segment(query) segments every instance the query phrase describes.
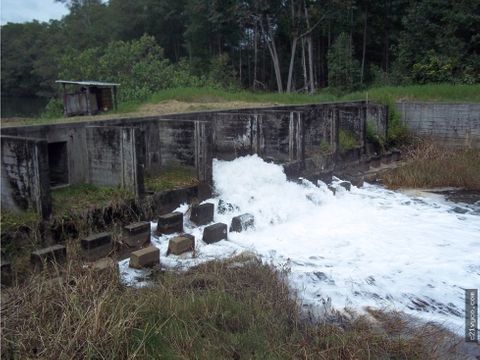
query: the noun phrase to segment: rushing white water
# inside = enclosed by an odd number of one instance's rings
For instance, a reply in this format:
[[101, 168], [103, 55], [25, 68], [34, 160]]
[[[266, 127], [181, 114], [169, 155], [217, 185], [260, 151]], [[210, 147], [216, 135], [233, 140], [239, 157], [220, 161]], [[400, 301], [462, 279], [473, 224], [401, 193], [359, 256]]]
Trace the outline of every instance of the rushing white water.
[[[290, 280], [304, 304], [321, 311], [330, 305], [337, 309], [349, 307], [360, 311], [366, 306], [405, 311], [426, 320], [435, 320], [462, 335], [464, 324], [464, 288], [480, 288], [480, 203], [471, 207], [461, 206], [463, 215], [451, 210], [460, 206], [438, 197], [417, 197], [367, 184], [362, 188], [352, 187], [350, 192], [337, 185], [336, 196], [321, 181], [317, 186], [305, 180], [299, 183], [288, 182], [280, 166], [266, 163], [257, 156], [247, 156], [230, 162], [214, 161], [214, 181], [217, 197], [208, 201], [218, 205], [219, 198], [236, 206], [233, 210], [224, 214], [215, 213], [215, 221], [229, 224], [233, 216], [249, 212], [255, 216], [256, 228], [240, 233], [229, 233], [228, 240], [209, 245], [201, 241], [203, 227], [195, 228], [185, 219], [185, 229], [196, 236], [196, 258], [190, 255], [164, 257], [170, 236], [152, 237], [152, 242], [161, 249], [163, 267], [186, 267], [215, 258], [227, 257], [245, 250], [255, 251], [264, 261], [291, 268]], [[119, 264], [127, 282], [133, 279], [126, 260]], [[179, 210], [185, 212], [188, 205], [182, 205]]]

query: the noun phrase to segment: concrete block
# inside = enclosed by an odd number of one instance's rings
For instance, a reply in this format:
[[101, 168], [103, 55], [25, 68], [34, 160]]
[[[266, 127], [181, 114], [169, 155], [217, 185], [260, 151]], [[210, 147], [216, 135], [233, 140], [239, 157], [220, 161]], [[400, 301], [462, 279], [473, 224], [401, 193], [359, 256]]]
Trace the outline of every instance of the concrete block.
[[178, 255], [179, 255], [186, 252], [193, 251], [195, 247], [195, 243], [194, 236], [193, 236], [189, 234], [182, 234], [182, 235], [172, 238], [169, 242], [168, 250], [167, 253], [167, 257], [169, 254]]
[[218, 205], [218, 210], [217, 210], [219, 214], [223, 214], [234, 211], [234, 210], [238, 209], [236, 206], [230, 203], [223, 201], [225, 200], [220, 199]]
[[183, 214], [179, 212], [174, 212], [172, 213], [166, 214], [159, 217], [158, 222], [156, 234], [158, 235], [167, 234], [171, 234], [177, 232], [183, 232]]
[[358, 187], [358, 188], [363, 187], [364, 183], [364, 177], [362, 176], [353, 176], [355, 177], [351, 177], [350, 181], [352, 185]]
[[131, 253], [129, 264], [130, 267], [135, 268], [152, 267], [160, 264], [160, 253], [159, 249], [154, 246], [150, 246]]
[[135, 247], [141, 246], [150, 241], [151, 230], [150, 226], [150, 222], [145, 221], [143, 222], [139, 222], [133, 223], [128, 225], [123, 228], [123, 240], [128, 246]]
[[376, 156], [372, 156], [370, 160], [370, 166], [374, 168], [380, 167], [381, 163], [381, 156], [377, 155]]
[[53, 246], [34, 251], [31, 254], [31, 263], [36, 267], [43, 267], [44, 262], [46, 264], [54, 263], [61, 264], [66, 261], [66, 247], [58, 244]]
[[197, 225], [205, 225], [213, 221], [214, 217], [214, 204], [210, 203], [204, 203], [206, 204], [196, 205], [192, 206], [191, 211], [190, 220]]
[[241, 232], [250, 228], [253, 228], [255, 225], [255, 220], [253, 215], [248, 213], [246, 213], [232, 218], [230, 229], [230, 232]]
[[401, 151], [397, 149], [396, 149], [392, 151], [392, 160], [393, 162], [398, 161], [401, 159]]
[[227, 225], [223, 223], [217, 223], [209, 226], [205, 227], [203, 234], [203, 241], [208, 244], [214, 243], [224, 239], [226, 240], [227, 238]]
[[351, 185], [352, 185], [351, 183], [346, 181], [343, 181], [339, 183], [339, 186], [342, 187], [348, 191], [352, 190], [351, 189]]
[[81, 247], [83, 250], [83, 254], [86, 259], [90, 261], [96, 260], [107, 256], [112, 250], [113, 245], [112, 241], [112, 237], [110, 233], [104, 232], [103, 233], [93, 234], [81, 240]]
[[386, 152], [388, 153], [383, 154], [381, 160], [382, 163], [384, 164], [388, 164], [392, 162], [392, 159], [393, 157], [391, 152]]

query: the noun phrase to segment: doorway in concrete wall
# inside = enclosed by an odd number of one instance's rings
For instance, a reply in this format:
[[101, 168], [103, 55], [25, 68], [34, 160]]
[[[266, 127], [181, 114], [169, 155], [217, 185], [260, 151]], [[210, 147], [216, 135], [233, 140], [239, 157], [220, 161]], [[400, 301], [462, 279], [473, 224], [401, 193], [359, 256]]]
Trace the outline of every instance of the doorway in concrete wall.
[[67, 142], [54, 142], [48, 144], [49, 171], [50, 181], [50, 187], [56, 187], [69, 184], [68, 161]]

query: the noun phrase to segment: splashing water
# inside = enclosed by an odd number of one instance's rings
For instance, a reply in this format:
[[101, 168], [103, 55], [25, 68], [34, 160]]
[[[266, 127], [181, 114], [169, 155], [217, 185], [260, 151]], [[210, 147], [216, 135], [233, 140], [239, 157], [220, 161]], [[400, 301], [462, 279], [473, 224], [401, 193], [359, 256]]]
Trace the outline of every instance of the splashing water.
[[[233, 216], [250, 212], [255, 218], [255, 228], [241, 233], [229, 233], [228, 240], [205, 246], [201, 239], [204, 226], [197, 228], [185, 220], [185, 230], [196, 237], [196, 258], [190, 255], [162, 257], [162, 264], [167, 267], [188, 267], [215, 258], [224, 258], [246, 250], [254, 251], [265, 261], [291, 267], [290, 280], [304, 305], [320, 311], [328, 304], [337, 309], [348, 307], [360, 310], [367, 306], [404, 311], [424, 319], [440, 322], [459, 334], [463, 334], [464, 288], [478, 288], [480, 284], [480, 204], [463, 208], [462, 215], [452, 210], [459, 206], [440, 197], [417, 197], [366, 184], [363, 188], [352, 187], [350, 193], [339, 185], [339, 181], [333, 182], [337, 190], [335, 196], [322, 181], [316, 185], [303, 179], [298, 183], [288, 181], [280, 166], [266, 163], [255, 155], [236, 159], [230, 162], [214, 161], [214, 182], [217, 198], [208, 200], [218, 205], [219, 200], [235, 205], [224, 214], [215, 213], [215, 221], [229, 224]], [[170, 236], [152, 237], [152, 242], [165, 254]], [[127, 260], [120, 263], [121, 270], [127, 281], [132, 279]], [[177, 210], [186, 212], [187, 204]]]

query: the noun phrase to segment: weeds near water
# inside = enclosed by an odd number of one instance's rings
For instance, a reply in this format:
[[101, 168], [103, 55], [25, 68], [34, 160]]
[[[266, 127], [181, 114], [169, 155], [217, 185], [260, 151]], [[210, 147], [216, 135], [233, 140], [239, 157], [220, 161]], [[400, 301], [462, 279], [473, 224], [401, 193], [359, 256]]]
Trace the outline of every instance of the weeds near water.
[[294, 294], [285, 282], [285, 273], [261, 262], [252, 255], [241, 255], [228, 260], [209, 262], [182, 273], [157, 273], [151, 287], [139, 289], [127, 288], [121, 285], [114, 270], [98, 272], [75, 263], [51, 273], [36, 274], [28, 283], [8, 290], [2, 298], [2, 358], [113, 358], [136, 359], [165, 358], [234, 359], [266, 358], [271, 359], [365, 359], [369, 358], [428, 359], [436, 356], [421, 334], [422, 327], [408, 334], [401, 322], [392, 321], [402, 327], [392, 332], [388, 314], [379, 312], [374, 317], [358, 316], [343, 316], [335, 323], [315, 323], [303, 314]]
[[386, 173], [383, 177], [383, 182], [388, 188], [396, 189], [401, 187], [422, 188], [445, 187], [456, 187], [471, 190], [480, 190], [480, 150], [476, 149], [453, 149], [440, 146], [431, 141], [421, 141], [410, 149], [406, 155], [407, 163], [403, 166]]

